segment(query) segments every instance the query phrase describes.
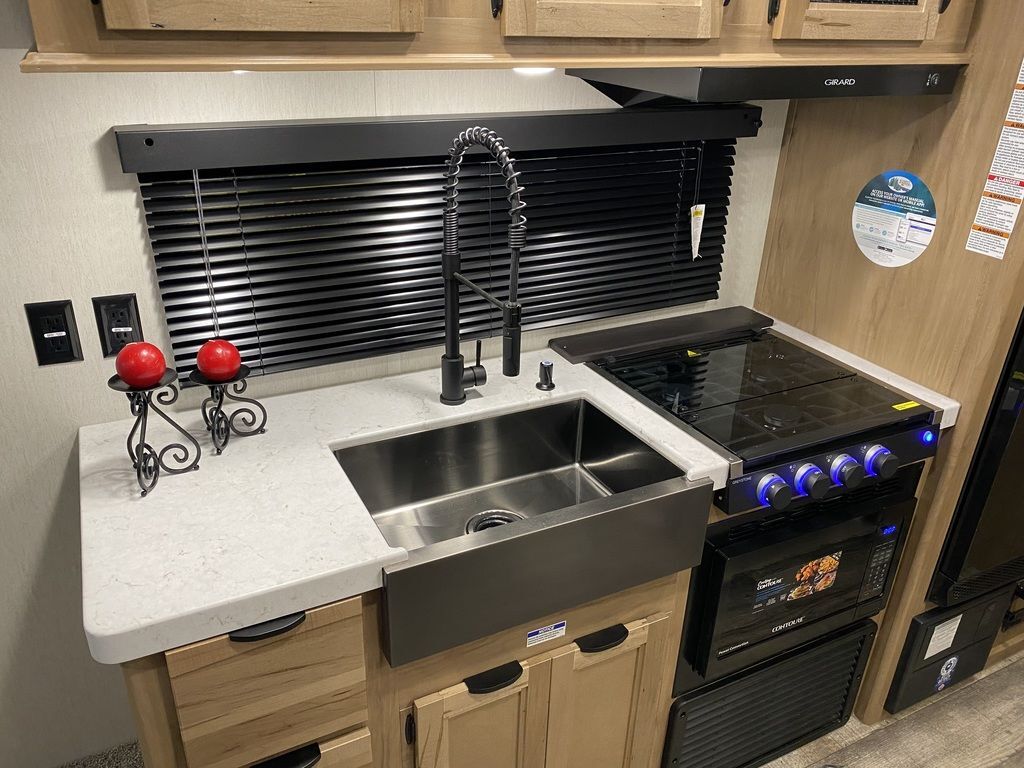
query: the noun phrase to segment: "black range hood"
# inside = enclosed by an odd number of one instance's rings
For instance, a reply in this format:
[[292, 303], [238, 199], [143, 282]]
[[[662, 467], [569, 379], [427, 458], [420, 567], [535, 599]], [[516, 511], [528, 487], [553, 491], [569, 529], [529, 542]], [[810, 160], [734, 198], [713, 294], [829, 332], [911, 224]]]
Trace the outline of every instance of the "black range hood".
[[580, 78], [622, 106], [653, 106], [681, 100], [692, 102], [733, 102], [757, 100], [881, 96], [949, 95], [953, 91], [958, 77], [965, 64], [906, 64], [850, 65], [835, 64], [807, 66], [639, 68], [599, 69], [567, 69], [566, 74]]

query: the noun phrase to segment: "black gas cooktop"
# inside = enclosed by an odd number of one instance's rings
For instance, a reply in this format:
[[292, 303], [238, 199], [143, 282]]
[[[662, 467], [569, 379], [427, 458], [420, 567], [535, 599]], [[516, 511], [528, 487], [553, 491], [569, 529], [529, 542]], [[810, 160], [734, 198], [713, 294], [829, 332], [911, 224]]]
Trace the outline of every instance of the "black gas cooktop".
[[741, 459], [752, 461], [854, 434], [928, 413], [930, 409], [909, 400], [905, 395], [860, 376], [856, 372], [809, 351], [767, 330], [730, 340], [665, 347], [633, 354], [611, 355], [595, 364], [628, 389], [671, 413]]
[[773, 319], [744, 307], [734, 307], [550, 340], [551, 347], [573, 363], [585, 363], [650, 406], [663, 411], [717, 447], [730, 461], [730, 475], [726, 487], [716, 493], [716, 505], [730, 514], [767, 506], [778, 509], [825, 500], [892, 478], [900, 468], [934, 455], [938, 440], [937, 410], [802, 346], [771, 329]]

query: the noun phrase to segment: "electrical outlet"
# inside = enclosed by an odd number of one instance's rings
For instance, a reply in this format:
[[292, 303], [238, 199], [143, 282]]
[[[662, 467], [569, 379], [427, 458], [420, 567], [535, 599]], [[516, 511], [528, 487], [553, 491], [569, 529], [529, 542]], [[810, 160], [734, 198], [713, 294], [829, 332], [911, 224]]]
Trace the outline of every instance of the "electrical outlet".
[[135, 293], [97, 297], [92, 299], [102, 349], [104, 357], [114, 357], [127, 343], [144, 340], [143, 339]]
[[83, 360], [77, 325], [71, 300], [31, 303], [24, 305], [39, 366]]

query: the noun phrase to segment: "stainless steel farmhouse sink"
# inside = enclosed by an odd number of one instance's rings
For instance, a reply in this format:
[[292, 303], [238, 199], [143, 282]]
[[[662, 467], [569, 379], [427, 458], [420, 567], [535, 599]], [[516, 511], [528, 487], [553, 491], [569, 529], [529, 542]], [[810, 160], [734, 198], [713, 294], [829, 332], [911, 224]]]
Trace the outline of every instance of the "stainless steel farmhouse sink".
[[389, 544], [410, 550], [409, 560], [384, 569], [384, 637], [388, 660], [395, 666], [698, 564], [713, 490], [708, 480], [693, 482], [656, 450], [586, 400], [574, 400], [342, 448], [334, 453]]

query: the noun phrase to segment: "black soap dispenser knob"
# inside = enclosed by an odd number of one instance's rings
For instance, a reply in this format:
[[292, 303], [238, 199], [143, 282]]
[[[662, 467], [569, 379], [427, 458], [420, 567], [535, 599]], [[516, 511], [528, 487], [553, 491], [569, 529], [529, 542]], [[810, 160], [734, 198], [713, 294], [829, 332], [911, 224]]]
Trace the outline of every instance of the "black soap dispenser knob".
[[546, 391], [550, 391], [554, 389], [555, 385], [553, 381], [553, 363], [548, 360], [542, 360], [539, 366], [539, 379], [536, 386], [539, 390]]

